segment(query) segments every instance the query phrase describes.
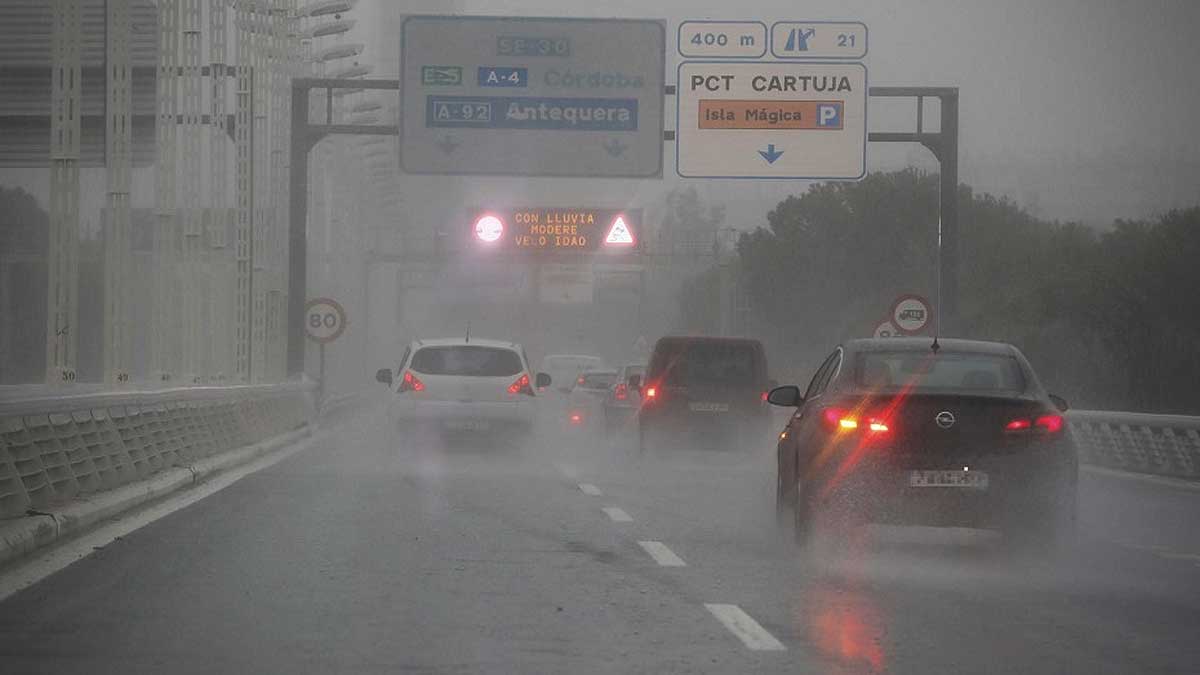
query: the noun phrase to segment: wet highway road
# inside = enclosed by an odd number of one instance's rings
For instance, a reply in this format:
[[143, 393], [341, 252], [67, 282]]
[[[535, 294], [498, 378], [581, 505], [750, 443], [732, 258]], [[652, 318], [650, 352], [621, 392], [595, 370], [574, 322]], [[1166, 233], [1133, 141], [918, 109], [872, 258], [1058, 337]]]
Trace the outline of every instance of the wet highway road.
[[626, 672], [801, 673], [1195, 673], [1200, 662], [1200, 488], [1087, 472], [1081, 482], [1082, 542], [1057, 561], [1013, 555], [986, 533], [915, 528], [872, 528], [862, 548], [836, 559], [801, 558], [774, 530], [772, 457], [692, 452], [657, 458], [632, 458], [623, 443], [593, 445], [576, 439], [512, 448], [439, 448], [428, 442], [395, 438], [379, 415], [367, 412], [320, 436], [311, 447], [140, 529], [0, 603], [0, 664], [4, 673], [310, 673], [477, 672], [500, 673]]

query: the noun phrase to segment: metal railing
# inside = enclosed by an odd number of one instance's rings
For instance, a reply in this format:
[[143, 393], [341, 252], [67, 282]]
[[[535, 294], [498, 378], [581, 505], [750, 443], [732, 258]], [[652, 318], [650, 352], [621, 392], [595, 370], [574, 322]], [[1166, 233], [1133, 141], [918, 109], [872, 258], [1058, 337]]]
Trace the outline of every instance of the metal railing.
[[1086, 464], [1126, 471], [1192, 479], [1200, 479], [1200, 417], [1080, 410], [1067, 412], [1068, 423], [1080, 449], [1081, 461]]

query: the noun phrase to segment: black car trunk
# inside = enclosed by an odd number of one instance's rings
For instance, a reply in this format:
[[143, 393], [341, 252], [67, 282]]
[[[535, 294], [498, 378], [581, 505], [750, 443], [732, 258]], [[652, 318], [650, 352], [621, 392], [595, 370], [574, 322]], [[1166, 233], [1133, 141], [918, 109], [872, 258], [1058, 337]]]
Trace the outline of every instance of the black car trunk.
[[[992, 455], [1010, 454], [1048, 440], [1053, 436], [1034, 426], [1034, 421], [1040, 416], [1054, 413], [1036, 398], [1025, 396], [964, 395], [960, 393], [910, 393], [906, 395], [873, 396], [858, 403], [848, 402], [845, 409], [862, 420], [862, 433], [871, 434], [868, 420], [877, 419], [887, 425], [887, 431], [879, 432], [875, 443], [889, 449], [889, 454], [898, 459], [905, 458], [926, 462], [930, 460], [954, 462]], [[1007, 429], [1016, 420], [1028, 420], [1029, 426], [1019, 423], [1020, 429]]]

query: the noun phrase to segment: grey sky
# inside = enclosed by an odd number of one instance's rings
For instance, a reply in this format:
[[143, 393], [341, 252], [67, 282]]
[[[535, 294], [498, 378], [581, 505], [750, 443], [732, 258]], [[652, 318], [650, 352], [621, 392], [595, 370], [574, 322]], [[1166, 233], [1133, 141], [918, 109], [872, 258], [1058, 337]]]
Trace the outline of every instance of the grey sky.
[[[850, 0], [824, 3], [802, 3], [762, 0], [748, 2], [613, 0], [605, 3], [537, 0], [461, 0], [454, 2], [402, 3], [407, 12], [461, 11], [475, 14], [655, 17], [667, 19], [672, 27], [687, 18], [746, 20], [861, 19], [870, 26], [869, 76], [874, 85], [954, 85], [961, 89], [961, 177], [978, 189], [1010, 196], [1045, 217], [1105, 223], [1116, 217], [1140, 217], [1171, 207], [1200, 202], [1200, 131], [1195, 122], [1200, 103], [1200, 2], [1192, 0]], [[777, 183], [747, 184], [704, 181], [701, 186], [713, 199], [729, 202], [734, 219], [761, 219], [761, 203], [797, 191], [801, 186]], [[871, 168], [892, 168], [912, 164], [933, 170], [937, 164], [921, 149], [872, 144], [868, 151]], [[363, 35], [369, 43], [388, 40], [369, 18], [373, 12], [399, 12], [399, 2], [362, 0], [357, 11], [376, 35]], [[881, 104], [872, 108], [873, 129], [900, 121], [893, 106]], [[673, 43], [668, 45], [668, 72], [678, 60]], [[661, 189], [677, 183], [670, 166]], [[395, 65], [380, 63], [381, 72], [394, 72]], [[647, 185], [632, 188], [643, 195]]]

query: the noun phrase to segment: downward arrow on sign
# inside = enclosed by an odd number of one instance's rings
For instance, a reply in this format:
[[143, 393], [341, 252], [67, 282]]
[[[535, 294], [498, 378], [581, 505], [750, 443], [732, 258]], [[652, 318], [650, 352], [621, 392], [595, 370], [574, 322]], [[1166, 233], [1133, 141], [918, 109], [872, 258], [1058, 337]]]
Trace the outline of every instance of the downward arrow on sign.
[[772, 164], [781, 157], [784, 151], [776, 151], [775, 145], [773, 143], [768, 145], [766, 150], [759, 150], [758, 153], [770, 164]]

